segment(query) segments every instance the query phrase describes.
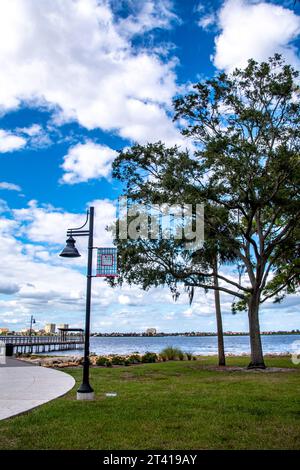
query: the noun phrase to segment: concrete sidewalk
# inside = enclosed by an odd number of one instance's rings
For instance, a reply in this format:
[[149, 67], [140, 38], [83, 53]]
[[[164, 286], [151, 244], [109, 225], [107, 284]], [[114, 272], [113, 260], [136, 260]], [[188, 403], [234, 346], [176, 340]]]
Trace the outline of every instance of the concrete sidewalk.
[[16, 359], [10, 358], [6, 358], [6, 364], [0, 364], [0, 420], [8, 418], [36, 407], [65, 394], [74, 386], [75, 382], [74, 378], [64, 372], [32, 365]]

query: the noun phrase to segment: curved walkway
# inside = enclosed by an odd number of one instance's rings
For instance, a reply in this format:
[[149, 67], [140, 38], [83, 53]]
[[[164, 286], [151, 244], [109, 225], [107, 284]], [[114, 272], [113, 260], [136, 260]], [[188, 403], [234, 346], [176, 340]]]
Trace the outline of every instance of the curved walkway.
[[29, 410], [65, 394], [74, 386], [75, 382], [74, 378], [63, 372], [38, 366], [33, 366], [25, 362], [16, 359], [6, 358], [6, 364], [0, 364], [0, 420], [8, 418]]

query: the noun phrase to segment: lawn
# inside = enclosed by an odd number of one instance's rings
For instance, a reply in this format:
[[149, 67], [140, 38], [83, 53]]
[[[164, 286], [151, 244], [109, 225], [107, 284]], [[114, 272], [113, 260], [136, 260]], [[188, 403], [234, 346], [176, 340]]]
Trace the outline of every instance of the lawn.
[[[95, 389], [97, 399], [93, 402], [76, 402], [74, 389], [65, 396], [25, 414], [5, 421], [0, 422], [0, 449], [200, 449], [300, 449], [300, 365], [296, 371], [272, 372], [220, 371], [207, 368], [210, 364], [215, 364], [216, 358], [205, 358], [197, 361], [171, 362], [126, 367], [106, 368], [92, 368], [90, 381]], [[289, 358], [269, 358], [266, 365], [276, 367], [294, 367]], [[227, 362], [231, 365], [247, 365], [247, 358], [232, 358]], [[80, 383], [81, 369], [66, 369]], [[105, 392], [117, 392], [117, 397], [106, 397]]]

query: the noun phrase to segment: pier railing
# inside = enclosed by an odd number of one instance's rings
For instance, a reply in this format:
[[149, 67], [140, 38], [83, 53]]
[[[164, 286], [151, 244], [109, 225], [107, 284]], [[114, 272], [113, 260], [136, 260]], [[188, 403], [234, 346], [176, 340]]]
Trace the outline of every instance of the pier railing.
[[47, 343], [56, 344], [66, 342], [66, 343], [71, 342], [83, 342], [83, 335], [79, 335], [59, 336], [60, 335], [54, 336], [17, 336], [19, 335], [13, 336], [6, 336], [0, 335], [0, 341], [11, 344], [29, 344], [29, 345], [34, 343], [38, 344]]
[[73, 349], [82, 348], [84, 342], [84, 338], [82, 334], [78, 335], [60, 335], [38, 336], [21, 336], [17, 335], [13, 336], [0, 336], [0, 341], [7, 345], [10, 345], [14, 352], [36, 352], [43, 352], [58, 351], [69, 350]]

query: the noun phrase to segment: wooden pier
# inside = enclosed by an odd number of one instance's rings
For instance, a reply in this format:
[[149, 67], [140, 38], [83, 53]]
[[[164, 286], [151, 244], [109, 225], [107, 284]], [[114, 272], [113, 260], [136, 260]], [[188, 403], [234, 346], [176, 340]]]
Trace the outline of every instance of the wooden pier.
[[0, 336], [0, 340], [6, 345], [7, 349], [12, 349], [12, 353], [44, 353], [56, 351], [63, 351], [79, 349], [83, 349], [84, 343], [84, 338], [83, 334], [73, 335], [66, 335], [41, 336]]

